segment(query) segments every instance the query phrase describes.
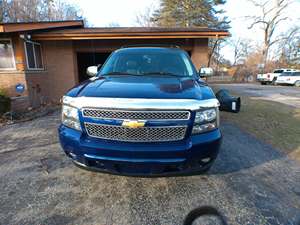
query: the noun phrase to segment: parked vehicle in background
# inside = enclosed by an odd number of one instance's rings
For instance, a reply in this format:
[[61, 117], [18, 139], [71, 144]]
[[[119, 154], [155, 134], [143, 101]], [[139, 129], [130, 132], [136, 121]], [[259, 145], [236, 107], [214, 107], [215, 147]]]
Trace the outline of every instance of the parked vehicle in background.
[[300, 71], [292, 71], [290, 72], [285, 72], [280, 75], [277, 79], [275, 83], [276, 83], [276, 85], [284, 84], [287, 85], [293, 85], [299, 87], [300, 87]]
[[262, 85], [271, 84], [275, 84], [275, 83], [277, 79], [281, 74], [285, 72], [289, 72], [296, 71], [295, 69], [277, 69], [272, 72], [273, 73], [259, 74], [257, 76], [257, 81], [259, 81]]

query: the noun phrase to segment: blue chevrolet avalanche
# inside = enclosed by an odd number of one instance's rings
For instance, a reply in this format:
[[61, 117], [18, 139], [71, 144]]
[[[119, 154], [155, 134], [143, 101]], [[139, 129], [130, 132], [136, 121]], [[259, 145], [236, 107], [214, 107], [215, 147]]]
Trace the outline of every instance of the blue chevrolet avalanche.
[[61, 145], [66, 155], [70, 157], [76, 165], [93, 170], [118, 174], [138, 176], [160, 176], [180, 174], [195, 174], [206, 171], [211, 167], [218, 154], [222, 137], [219, 127], [219, 103], [212, 90], [200, 77], [186, 52], [178, 48], [152, 47], [125, 47], [113, 52], [95, 76], [68, 91], [62, 99], [62, 123], [59, 128], [59, 136]]

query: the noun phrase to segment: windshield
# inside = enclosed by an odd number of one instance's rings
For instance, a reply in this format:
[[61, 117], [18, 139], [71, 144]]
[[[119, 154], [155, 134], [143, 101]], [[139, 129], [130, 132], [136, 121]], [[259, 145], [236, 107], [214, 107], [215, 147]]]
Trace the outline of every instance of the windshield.
[[272, 73], [282, 73], [284, 71], [282, 70], [276, 70]]
[[300, 76], [300, 72], [285, 72], [280, 75], [281, 76]]
[[294, 76], [300, 76], [300, 72], [295, 72], [291, 75]]
[[171, 49], [152, 49], [130, 49], [118, 51], [112, 54], [112, 55], [104, 65], [100, 71], [100, 75], [131, 75], [142, 76], [151, 75], [174, 76], [187, 77], [196, 74], [196, 71], [188, 56], [184, 51]]
[[293, 72], [284, 72], [279, 76], [292, 76]]

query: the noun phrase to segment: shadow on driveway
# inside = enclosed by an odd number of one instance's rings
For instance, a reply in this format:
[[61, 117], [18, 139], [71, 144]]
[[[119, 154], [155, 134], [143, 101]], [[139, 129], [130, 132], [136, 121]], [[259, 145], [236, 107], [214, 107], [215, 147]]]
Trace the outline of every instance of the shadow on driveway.
[[279, 159], [285, 156], [284, 154], [276, 150], [271, 146], [262, 142], [253, 136], [242, 131], [238, 127], [234, 126], [229, 123], [222, 123], [222, 127], [223, 141], [220, 153], [210, 173], [213, 174], [224, 174], [229, 173], [236, 172], [258, 166], [267, 162]]

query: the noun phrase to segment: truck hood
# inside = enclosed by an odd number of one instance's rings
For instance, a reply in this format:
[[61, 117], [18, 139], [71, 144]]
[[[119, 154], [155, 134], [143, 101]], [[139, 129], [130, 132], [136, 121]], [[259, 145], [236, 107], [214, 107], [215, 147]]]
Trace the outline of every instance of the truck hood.
[[120, 76], [112, 76], [108, 77], [100, 77], [95, 79], [91, 79], [84, 82], [75, 87], [68, 92], [66, 96], [75, 97], [100, 97], [123, 98], [141, 98], [164, 99], [193, 99], [202, 100], [215, 98], [214, 94], [211, 89], [202, 82], [194, 78], [166, 77], [150, 76], [146, 77]]

